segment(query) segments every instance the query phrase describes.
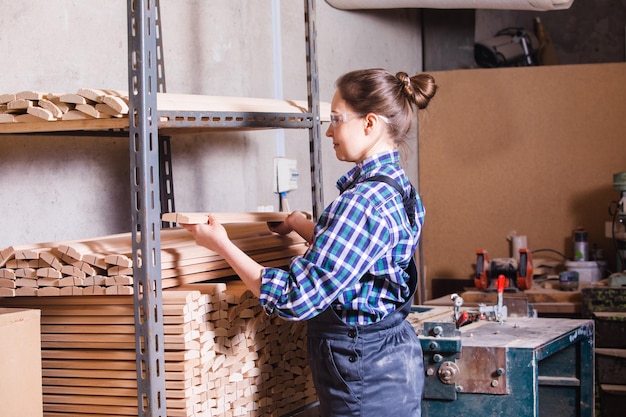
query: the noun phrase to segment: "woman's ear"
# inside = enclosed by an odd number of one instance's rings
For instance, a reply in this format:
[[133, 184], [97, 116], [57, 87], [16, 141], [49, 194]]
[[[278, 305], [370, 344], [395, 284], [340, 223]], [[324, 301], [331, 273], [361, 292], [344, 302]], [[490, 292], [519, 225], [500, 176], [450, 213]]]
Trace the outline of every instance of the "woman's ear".
[[364, 117], [365, 129], [371, 129], [376, 125], [377, 121], [376, 115], [372, 113], [369, 113]]
[[369, 113], [364, 117], [365, 129], [366, 134], [368, 134], [372, 133], [374, 129], [381, 125], [385, 123], [377, 114], [373, 113]]

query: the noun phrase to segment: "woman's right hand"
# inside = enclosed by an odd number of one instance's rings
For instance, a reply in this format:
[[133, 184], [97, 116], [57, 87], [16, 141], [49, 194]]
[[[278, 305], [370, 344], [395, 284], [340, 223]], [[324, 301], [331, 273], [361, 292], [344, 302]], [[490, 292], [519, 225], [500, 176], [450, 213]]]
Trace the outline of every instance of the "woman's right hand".
[[268, 223], [269, 229], [274, 232], [283, 235], [287, 234], [294, 231], [309, 242], [311, 242], [313, 238], [314, 224], [305, 214], [299, 211], [294, 211], [287, 216], [283, 222], [277, 223]]
[[282, 235], [286, 235], [290, 233], [290, 232], [294, 230], [287, 224], [285, 219], [285, 221], [279, 222], [267, 222], [269, 230], [275, 233]]

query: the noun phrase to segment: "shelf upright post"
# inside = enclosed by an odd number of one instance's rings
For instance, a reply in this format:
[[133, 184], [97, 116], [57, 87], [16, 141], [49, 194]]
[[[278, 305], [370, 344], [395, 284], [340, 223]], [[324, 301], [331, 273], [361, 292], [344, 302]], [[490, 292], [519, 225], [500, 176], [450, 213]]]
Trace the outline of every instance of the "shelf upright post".
[[311, 172], [312, 202], [313, 217], [317, 220], [324, 207], [323, 189], [322, 185], [321, 134], [320, 99], [316, 43], [317, 32], [316, 25], [316, 7], [315, 0], [304, 0], [305, 14], [305, 25], [308, 99], [309, 112], [313, 114], [313, 123], [309, 131], [310, 162]]
[[166, 417], [165, 375], [160, 246], [160, 204], [157, 94], [157, 70], [156, 31], [157, 19], [155, 0], [128, 0], [128, 38], [129, 60], [128, 64], [129, 86], [129, 131], [131, 182], [131, 208], [134, 286], [134, 302], [138, 411], [138, 417]]
[[[175, 212], [173, 172], [171, 150], [171, 137], [159, 135], [160, 187], [160, 195], [161, 213], [170, 212]], [[166, 93], [166, 86], [165, 65], [163, 41], [160, 0], [155, 0], [155, 29], [156, 41], [157, 91], [160, 93]], [[162, 222], [161, 226], [165, 228], [173, 227], [177, 224], [170, 222]]]

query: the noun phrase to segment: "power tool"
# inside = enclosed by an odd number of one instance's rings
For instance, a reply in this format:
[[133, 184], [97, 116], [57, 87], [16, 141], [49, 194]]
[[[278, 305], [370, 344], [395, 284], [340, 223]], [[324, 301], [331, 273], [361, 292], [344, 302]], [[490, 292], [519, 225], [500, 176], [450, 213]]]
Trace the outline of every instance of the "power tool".
[[519, 262], [514, 258], [495, 258], [491, 261], [486, 250], [477, 249], [476, 273], [474, 278], [474, 282], [477, 289], [485, 291], [497, 291], [497, 280], [500, 275], [504, 275], [505, 281], [504, 290], [508, 292], [513, 292], [530, 289], [532, 286], [533, 270], [531, 253], [525, 248], [519, 248]]

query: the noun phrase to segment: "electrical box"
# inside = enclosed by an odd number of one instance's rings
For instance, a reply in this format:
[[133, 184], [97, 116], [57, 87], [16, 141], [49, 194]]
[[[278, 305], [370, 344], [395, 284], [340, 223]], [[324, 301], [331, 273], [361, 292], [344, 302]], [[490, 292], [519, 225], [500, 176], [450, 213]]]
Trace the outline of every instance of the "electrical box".
[[275, 158], [274, 161], [274, 192], [279, 193], [287, 192], [298, 188], [298, 181], [299, 175], [297, 167], [297, 160], [285, 158]]

